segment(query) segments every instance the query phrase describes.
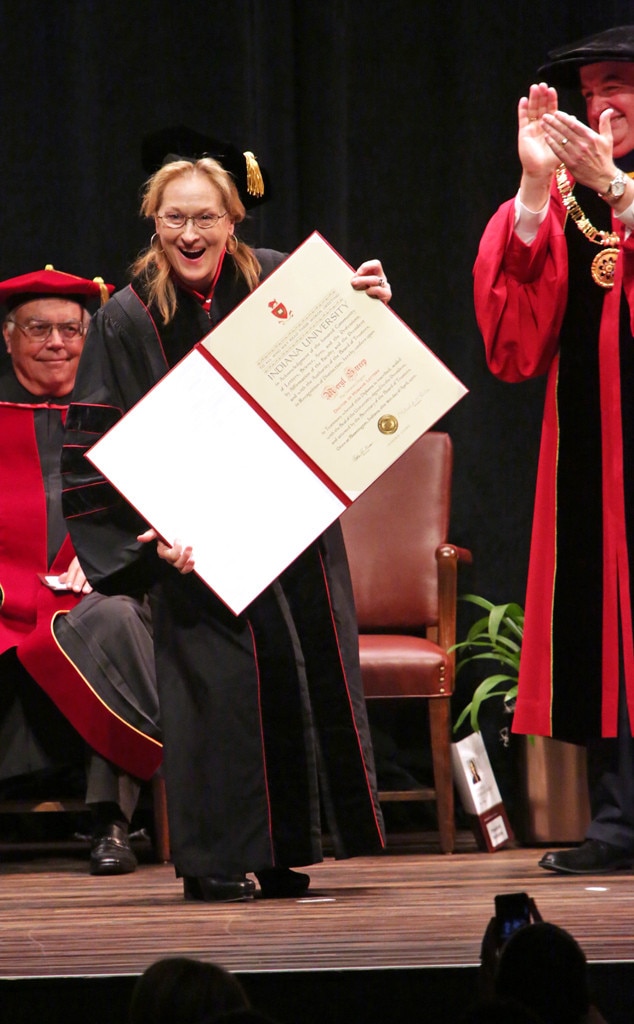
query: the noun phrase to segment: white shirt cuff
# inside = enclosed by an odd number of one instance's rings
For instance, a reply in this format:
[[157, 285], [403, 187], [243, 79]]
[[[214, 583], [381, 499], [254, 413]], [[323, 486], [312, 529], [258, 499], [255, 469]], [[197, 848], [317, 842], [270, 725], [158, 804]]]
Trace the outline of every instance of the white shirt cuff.
[[626, 226], [626, 237], [628, 237], [631, 231], [634, 230], [634, 202], [632, 202], [629, 207], [619, 213], [614, 215]]
[[[525, 244], [530, 245], [534, 240], [538, 232], [540, 226], [546, 218], [549, 205], [549, 199], [544, 205], [542, 209], [536, 212], [528, 209], [520, 200], [518, 191], [515, 200], [515, 207], [514, 230], [517, 235]], [[634, 228], [634, 202], [631, 207], [633, 216], [632, 219], [632, 225]]]

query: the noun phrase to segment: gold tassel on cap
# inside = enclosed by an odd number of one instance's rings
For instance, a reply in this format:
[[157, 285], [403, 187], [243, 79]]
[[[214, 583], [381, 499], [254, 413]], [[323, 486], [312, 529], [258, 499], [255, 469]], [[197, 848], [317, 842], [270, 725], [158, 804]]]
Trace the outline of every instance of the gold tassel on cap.
[[[99, 286], [100, 300], [100, 305], [104, 305], [110, 297], [108, 289], [102, 277], [97, 276], [92, 279], [95, 284]], [[53, 264], [45, 264], [45, 271], [55, 271]], [[71, 276], [70, 274], [65, 276]]]
[[93, 278], [94, 283], [95, 283], [99, 286], [100, 294], [100, 303], [102, 306], [108, 301], [109, 297], [109, 292], [104, 281], [105, 280], [101, 277], [98, 276]]
[[247, 180], [247, 190], [249, 194], [261, 198], [264, 194], [264, 183], [258, 162], [252, 151], [246, 151], [243, 153], [246, 162]]

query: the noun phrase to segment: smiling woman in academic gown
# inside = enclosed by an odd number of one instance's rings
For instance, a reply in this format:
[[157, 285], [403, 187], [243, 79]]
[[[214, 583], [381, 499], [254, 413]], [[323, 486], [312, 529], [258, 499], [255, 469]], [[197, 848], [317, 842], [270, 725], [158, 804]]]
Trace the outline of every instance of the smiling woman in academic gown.
[[[151, 589], [173, 860], [188, 899], [239, 900], [252, 897], [256, 885], [246, 873], [255, 872], [263, 897], [298, 896], [309, 887], [309, 876], [289, 869], [323, 859], [322, 830], [328, 830], [337, 857], [374, 853], [383, 849], [383, 828], [359, 666], [356, 621], [346, 556], [338, 523], [312, 545], [240, 615], [235, 617], [192, 571], [196, 553], [178, 543], [164, 544], [83, 458], [83, 453], [285, 257], [271, 250], [253, 250], [237, 239], [234, 229], [246, 212], [231, 175], [214, 158], [172, 159], [152, 174], [141, 211], [155, 221], [151, 247], [137, 260], [131, 285], [114, 296], [95, 317], [88, 335], [67, 424], [65, 508], [70, 531], [93, 586], [109, 594], [134, 583]], [[386, 302], [391, 294], [378, 260], [361, 266], [351, 284]], [[238, 178], [248, 203], [258, 199], [247, 191], [247, 163], [252, 187], [262, 189], [252, 157], [238, 154]], [[178, 466], [165, 466], [165, 471], [178, 487]], [[205, 441], [200, 448], [200, 471], [205, 473]]]

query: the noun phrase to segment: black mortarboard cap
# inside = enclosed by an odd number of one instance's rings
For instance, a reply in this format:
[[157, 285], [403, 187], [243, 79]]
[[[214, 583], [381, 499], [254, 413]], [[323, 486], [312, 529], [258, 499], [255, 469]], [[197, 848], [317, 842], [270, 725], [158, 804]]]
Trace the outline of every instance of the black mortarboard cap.
[[146, 135], [142, 142], [142, 166], [150, 176], [167, 163], [177, 160], [195, 160], [205, 156], [211, 157], [217, 161], [232, 175], [245, 208], [250, 209], [270, 199], [271, 193], [268, 172], [259, 165], [255, 155], [249, 150], [242, 152], [233, 144], [203, 134], [186, 126], [182, 125], [160, 129]]
[[548, 61], [538, 69], [538, 75], [552, 85], [558, 87], [578, 87], [580, 83], [578, 71], [581, 66], [602, 62], [634, 62], [634, 25], [626, 25], [609, 29], [548, 52]]

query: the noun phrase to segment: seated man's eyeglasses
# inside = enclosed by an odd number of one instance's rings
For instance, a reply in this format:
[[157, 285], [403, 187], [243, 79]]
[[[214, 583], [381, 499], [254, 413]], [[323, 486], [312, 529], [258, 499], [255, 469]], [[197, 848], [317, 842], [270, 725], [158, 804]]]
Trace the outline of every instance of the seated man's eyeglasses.
[[64, 341], [74, 341], [85, 334], [85, 325], [80, 321], [50, 322], [46, 321], [32, 320], [22, 324], [16, 320], [8, 319], [8, 322], [13, 324], [34, 342], [42, 343], [47, 341], [55, 328]]
[[164, 215], [157, 215], [167, 228], [174, 229], [182, 229], [190, 220], [200, 230], [205, 230], [215, 227], [219, 220], [227, 216], [226, 211], [222, 214], [212, 213], [205, 213], [192, 217], [187, 217], [181, 213], [171, 212]]

